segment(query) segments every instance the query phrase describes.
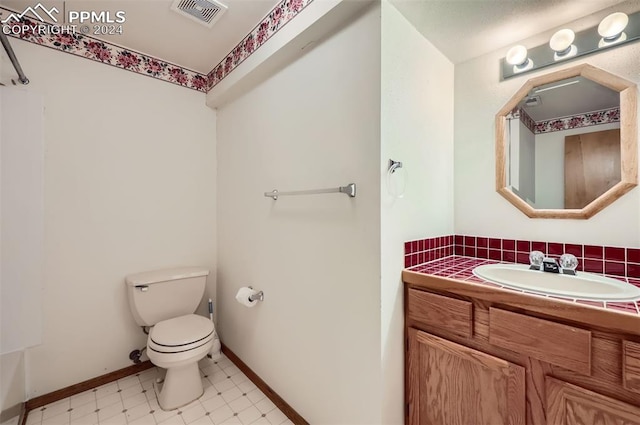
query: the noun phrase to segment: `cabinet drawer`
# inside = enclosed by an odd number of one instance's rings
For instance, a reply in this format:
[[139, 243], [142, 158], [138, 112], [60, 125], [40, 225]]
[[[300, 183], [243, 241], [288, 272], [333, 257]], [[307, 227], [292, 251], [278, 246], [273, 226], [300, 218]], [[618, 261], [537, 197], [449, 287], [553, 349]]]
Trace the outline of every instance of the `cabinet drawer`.
[[407, 313], [409, 318], [438, 328], [460, 336], [471, 337], [473, 332], [473, 306], [471, 302], [456, 299], [413, 289], [408, 289]]
[[640, 394], [640, 343], [637, 343], [629, 341], [623, 341], [623, 384], [626, 389]]
[[577, 372], [587, 375], [591, 375], [591, 332], [578, 328], [491, 307], [489, 317], [489, 343], [518, 352], [526, 353], [531, 357]]

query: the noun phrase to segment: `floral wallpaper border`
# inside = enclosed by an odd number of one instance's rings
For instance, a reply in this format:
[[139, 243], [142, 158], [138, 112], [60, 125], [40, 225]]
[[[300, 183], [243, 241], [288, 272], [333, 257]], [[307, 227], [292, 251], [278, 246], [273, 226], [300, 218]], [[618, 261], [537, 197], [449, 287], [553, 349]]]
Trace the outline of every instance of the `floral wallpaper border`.
[[545, 133], [565, 130], [596, 125], [612, 123], [620, 121], [620, 110], [618, 106], [614, 108], [607, 109], [566, 117], [553, 119], [544, 121], [535, 122], [535, 134]]
[[207, 75], [207, 91], [214, 87], [241, 63], [252, 54], [280, 29], [283, 27], [302, 11], [307, 6], [313, 2], [313, 0], [282, 0], [255, 26], [253, 30], [224, 57]]
[[532, 133], [537, 134], [546, 133], [571, 129], [618, 122], [620, 121], [620, 110], [618, 106], [614, 108], [607, 109], [566, 117], [556, 118], [549, 120], [535, 122], [527, 113], [523, 108], [517, 108], [513, 114], [514, 118], [518, 118]]
[[[42, 34], [36, 33], [31, 30], [16, 31], [17, 34], [9, 34], [9, 36], [46, 47], [106, 64], [202, 92], [207, 92], [207, 79], [205, 75], [154, 57], [82, 34], [67, 32], [52, 34]], [[18, 25], [26, 27], [32, 25], [53, 27], [52, 24], [37, 21], [24, 16], [20, 21], [3, 24], [9, 26]], [[0, 13], [4, 16], [13, 12], [0, 6]]]
[[[42, 35], [29, 31], [8, 35], [22, 40], [99, 62], [206, 93], [223, 79], [278, 31], [314, 0], [282, 0], [256, 25], [250, 33], [246, 36], [206, 75], [197, 72], [163, 60], [86, 35], [73, 33], [50, 34]], [[5, 25], [53, 25], [23, 17], [20, 21]], [[0, 6], [0, 15], [4, 16], [16, 12]]]
[[532, 133], [535, 133], [535, 127], [536, 123], [530, 116], [522, 107], [518, 109], [520, 120]]

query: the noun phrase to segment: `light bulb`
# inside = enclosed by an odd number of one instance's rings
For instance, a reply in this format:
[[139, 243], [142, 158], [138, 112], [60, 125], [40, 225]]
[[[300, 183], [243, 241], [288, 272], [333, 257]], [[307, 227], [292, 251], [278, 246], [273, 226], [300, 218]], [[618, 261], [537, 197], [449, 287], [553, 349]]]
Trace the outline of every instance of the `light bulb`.
[[575, 34], [572, 30], [568, 29], [563, 29], [556, 32], [551, 38], [549, 44], [552, 50], [559, 53], [568, 53], [571, 48], [573, 42], [575, 38]]
[[569, 29], [562, 29], [553, 34], [550, 40], [549, 45], [554, 52], [554, 61], [564, 60], [577, 54], [577, 47], [572, 44], [575, 39], [575, 33]]
[[624, 13], [620, 12], [616, 12], [605, 17], [600, 23], [598, 27], [598, 34], [606, 40], [612, 40], [618, 37], [623, 32], [627, 25], [629, 21], [628, 16]]
[[511, 65], [518, 66], [525, 65], [528, 59], [527, 56], [527, 47], [520, 45], [516, 45], [509, 49], [506, 55], [506, 62]]

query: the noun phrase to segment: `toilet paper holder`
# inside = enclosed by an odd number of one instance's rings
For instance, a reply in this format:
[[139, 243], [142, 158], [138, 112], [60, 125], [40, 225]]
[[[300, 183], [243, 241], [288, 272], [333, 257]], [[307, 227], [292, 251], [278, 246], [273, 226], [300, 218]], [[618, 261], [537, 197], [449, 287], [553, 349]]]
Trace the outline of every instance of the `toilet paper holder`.
[[[249, 296], [249, 301], [264, 301], [264, 295], [263, 291], [260, 291], [256, 293]], [[249, 286], [250, 289], [253, 289], [253, 287]]]

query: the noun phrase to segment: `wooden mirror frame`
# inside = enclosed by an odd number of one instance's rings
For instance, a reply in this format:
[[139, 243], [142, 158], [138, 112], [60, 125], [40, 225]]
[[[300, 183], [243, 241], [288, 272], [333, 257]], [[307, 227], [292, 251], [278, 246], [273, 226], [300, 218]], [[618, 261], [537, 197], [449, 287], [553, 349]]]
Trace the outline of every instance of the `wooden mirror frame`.
[[[637, 91], [636, 84], [603, 70], [587, 64], [577, 66], [533, 78], [526, 82], [496, 115], [495, 121], [496, 139], [496, 190], [513, 205], [531, 218], [578, 219], [588, 219], [638, 185], [637, 98]], [[620, 93], [621, 181], [601, 195], [582, 209], [535, 209], [508, 188], [506, 176], [508, 146], [509, 142], [506, 132], [506, 126], [507, 116], [530, 91], [535, 87], [577, 76], [582, 76]]]

